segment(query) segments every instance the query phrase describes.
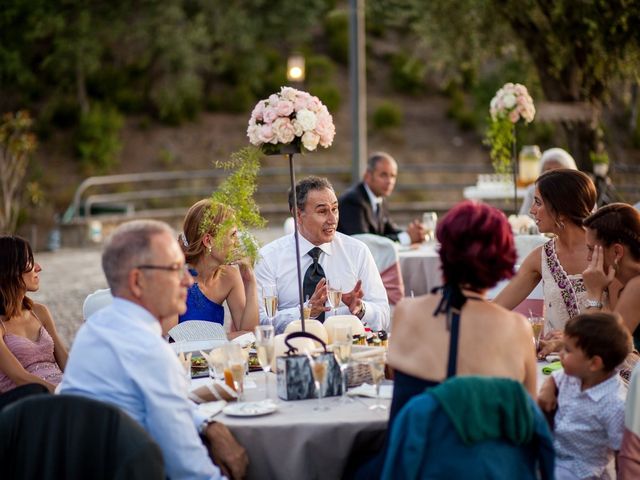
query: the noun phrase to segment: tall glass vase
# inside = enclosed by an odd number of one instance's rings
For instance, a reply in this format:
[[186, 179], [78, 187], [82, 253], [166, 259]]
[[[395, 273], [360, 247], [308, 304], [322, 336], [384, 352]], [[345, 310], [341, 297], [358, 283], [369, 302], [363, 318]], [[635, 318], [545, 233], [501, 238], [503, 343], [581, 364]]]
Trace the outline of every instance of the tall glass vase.
[[518, 170], [517, 145], [516, 132], [516, 127], [514, 123], [512, 126], [512, 160], [511, 158], [513, 181], [513, 198], [514, 202], [513, 204], [514, 214], [517, 215], [519, 211], [518, 206], [517, 186]]

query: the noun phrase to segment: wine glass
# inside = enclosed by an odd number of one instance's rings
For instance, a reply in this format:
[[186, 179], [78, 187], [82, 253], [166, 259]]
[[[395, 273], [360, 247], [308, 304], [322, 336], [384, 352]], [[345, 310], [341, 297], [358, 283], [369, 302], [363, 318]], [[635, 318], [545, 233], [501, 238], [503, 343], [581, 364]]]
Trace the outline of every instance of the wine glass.
[[374, 410], [380, 409], [381, 410], [387, 410], [386, 406], [380, 402], [380, 385], [385, 375], [385, 361], [386, 359], [384, 353], [382, 353], [371, 358], [368, 362], [373, 383], [374, 383], [376, 392], [376, 402], [368, 408]]
[[313, 356], [309, 355], [309, 359], [317, 395], [318, 401], [317, 406], [313, 409], [316, 411], [325, 411], [330, 409], [322, 403], [322, 391], [328, 369], [327, 358], [325, 355], [321, 355]]
[[328, 300], [333, 310], [333, 316], [337, 315], [337, 309], [341, 303], [342, 295], [341, 286], [340, 282], [333, 280], [330, 283], [327, 278], [327, 292]]
[[533, 316], [528, 317], [529, 322], [532, 328], [533, 334], [533, 339], [535, 347], [537, 352], [540, 346], [540, 341], [543, 331], [545, 322], [544, 317], [537, 316]]
[[432, 211], [424, 212], [422, 216], [422, 223], [425, 230], [425, 238], [428, 242], [434, 239], [434, 232], [436, 227], [437, 221], [437, 213]]
[[341, 372], [342, 382], [342, 394], [341, 399], [342, 403], [348, 403], [354, 401], [346, 395], [347, 391], [347, 369], [351, 360], [352, 346], [353, 340], [351, 326], [347, 325], [339, 325], [334, 328], [334, 333], [333, 352]]
[[241, 348], [238, 344], [232, 343], [228, 343], [224, 346], [227, 359], [227, 366], [226, 370], [228, 370], [233, 380], [234, 385], [238, 394], [238, 400], [243, 401], [244, 383], [244, 377], [246, 369], [245, 358]]
[[278, 307], [278, 297], [277, 286], [274, 284], [268, 284], [263, 286], [263, 302], [266, 314], [269, 319], [270, 324], [273, 325], [277, 313]]
[[270, 398], [269, 393], [269, 388], [268, 373], [271, 369], [271, 364], [274, 354], [274, 336], [275, 334], [273, 325], [259, 325], [255, 327], [255, 343], [257, 351], [258, 361], [264, 372], [265, 380], [265, 399], [268, 400]]

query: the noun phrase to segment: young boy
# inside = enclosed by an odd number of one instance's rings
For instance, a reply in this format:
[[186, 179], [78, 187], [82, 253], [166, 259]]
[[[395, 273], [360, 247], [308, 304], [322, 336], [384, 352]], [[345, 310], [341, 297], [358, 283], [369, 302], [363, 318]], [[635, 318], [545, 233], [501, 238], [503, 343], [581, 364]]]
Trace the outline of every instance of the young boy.
[[608, 478], [606, 468], [620, 447], [624, 428], [624, 406], [626, 389], [615, 369], [625, 358], [631, 350], [631, 337], [618, 314], [600, 313], [577, 315], [566, 323], [564, 334], [564, 348], [560, 355], [564, 370], [556, 371], [544, 384], [539, 393], [538, 402], [543, 411], [551, 412], [557, 407], [554, 422], [554, 445], [556, 453], [556, 480]]

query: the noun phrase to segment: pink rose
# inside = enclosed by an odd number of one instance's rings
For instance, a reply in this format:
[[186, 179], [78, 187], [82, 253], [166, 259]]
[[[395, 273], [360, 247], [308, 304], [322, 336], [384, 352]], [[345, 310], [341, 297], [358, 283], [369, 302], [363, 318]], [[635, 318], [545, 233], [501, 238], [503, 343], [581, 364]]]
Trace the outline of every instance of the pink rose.
[[287, 117], [293, 113], [293, 109], [294, 109], [293, 103], [287, 100], [279, 100], [275, 107], [275, 110], [280, 117]]
[[278, 116], [278, 115], [275, 109], [271, 106], [267, 106], [264, 110], [263, 116], [265, 124], [266, 123], [271, 124]]
[[259, 126], [259, 130], [257, 134], [259, 141], [263, 143], [276, 143], [274, 140], [276, 139], [274, 134], [273, 129], [271, 124], [266, 124]]
[[251, 117], [257, 121], [262, 121], [263, 119], [263, 115], [265, 107], [265, 102], [266, 101], [262, 100], [257, 103], [252, 112]]
[[258, 146], [259, 146], [263, 143], [260, 140], [258, 133], [259, 133], [260, 127], [254, 123], [255, 124], [250, 123], [247, 129], [247, 135], [249, 138], [251, 144]]
[[519, 113], [517, 109], [515, 109], [509, 113], [509, 119], [512, 123], [516, 123], [519, 119]]
[[295, 130], [293, 125], [289, 119], [284, 117], [280, 117], [274, 121], [273, 126], [273, 131], [277, 139], [278, 143], [288, 144], [294, 140], [295, 136]]
[[282, 87], [281, 90], [280, 95], [282, 99], [287, 100], [293, 103], [295, 100], [299, 91], [293, 88], [289, 87]]

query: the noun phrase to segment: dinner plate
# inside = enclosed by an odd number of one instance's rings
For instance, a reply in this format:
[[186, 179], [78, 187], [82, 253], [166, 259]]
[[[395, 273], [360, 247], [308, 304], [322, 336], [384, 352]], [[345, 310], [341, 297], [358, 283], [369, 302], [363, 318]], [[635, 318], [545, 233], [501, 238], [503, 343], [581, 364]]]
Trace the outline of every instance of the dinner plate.
[[271, 414], [277, 410], [277, 405], [270, 401], [261, 401], [257, 402], [245, 402], [229, 404], [223, 409], [223, 413], [230, 416], [243, 417], [250, 417]]

